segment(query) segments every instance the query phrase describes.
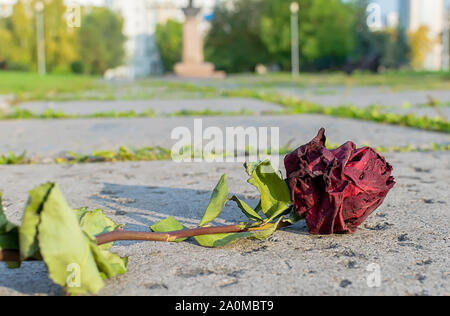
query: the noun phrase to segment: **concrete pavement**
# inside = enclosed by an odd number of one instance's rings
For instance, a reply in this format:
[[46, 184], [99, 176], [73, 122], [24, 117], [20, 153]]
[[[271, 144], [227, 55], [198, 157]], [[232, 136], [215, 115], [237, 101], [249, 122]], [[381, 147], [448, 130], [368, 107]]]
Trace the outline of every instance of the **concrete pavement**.
[[[449, 212], [450, 162], [448, 153], [405, 153], [387, 155], [387, 160], [393, 165], [397, 184], [384, 203], [354, 235], [310, 236], [303, 222], [279, 231], [267, 241], [244, 241], [219, 249], [202, 248], [191, 242], [173, 244], [150, 242], [119, 242], [113, 249], [117, 254], [130, 256], [129, 273], [107, 282], [100, 295], [302, 295], [450, 295]], [[6, 213], [17, 224], [20, 220], [28, 191], [36, 185], [50, 180], [57, 181], [72, 207], [101, 207], [117, 222], [126, 224], [126, 230], [147, 230], [151, 223], [173, 215], [184, 224], [191, 227], [198, 223], [207, 204], [212, 190], [222, 173], [227, 173], [230, 193], [237, 193], [253, 206], [257, 201], [257, 192], [246, 182], [247, 178], [241, 164], [177, 164], [170, 162], [132, 162], [65, 166], [57, 165], [0, 166], [0, 187], [4, 192]], [[0, 295], [58, 295], [62, 291], [48, 279], [45, 266], [41, 263], [25, 263], [21, 270], [8, 270], [0, 264]], [[244, 219], [236, 207], [229, 205], [215, 224], [235, 223]], [[381, 283], [379, 288], [366, 280], [372, 275], [368, 268], [380, 268]]]

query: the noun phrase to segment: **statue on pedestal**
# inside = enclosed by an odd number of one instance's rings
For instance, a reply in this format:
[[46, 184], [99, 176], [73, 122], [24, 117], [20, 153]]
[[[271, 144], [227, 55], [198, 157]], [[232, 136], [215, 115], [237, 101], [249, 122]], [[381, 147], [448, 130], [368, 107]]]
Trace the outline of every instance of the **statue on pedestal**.
[[183, 47], [182, 62], [175, 65], [174, 69], [177, 76], [184, 77], [198, 77], [209, 78], [213, 77], [217, 78], [221, 78], [225, 77], [225, 73], [221, 71], [215, 71], [215, 68], [213, 64], [204, 62], [203, 45], [203, 41], [201, 36], [198, 31], [199, 15], [201, 9], [194, 7], [193, 0], [189, 0], [189, 5], [183, 11], [186, 17], [186, 20], [184, 24], [183, 35]]

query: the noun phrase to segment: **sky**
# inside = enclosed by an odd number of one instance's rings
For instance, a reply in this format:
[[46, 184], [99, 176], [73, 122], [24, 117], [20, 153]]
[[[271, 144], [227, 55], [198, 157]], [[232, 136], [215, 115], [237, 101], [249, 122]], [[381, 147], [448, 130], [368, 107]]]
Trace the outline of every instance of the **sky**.
[[[375, 0], [373, 1], [379, 3], [382, 8], [383, 12], [384, 13], [388, 13], [394, 11], [396, 11], [398, 7], [398, 0]], [[445, 0], [446, 4], [447, 7], [450, 8], [450, 0]], [[428, 1], [432, 2], [434, 0], [428, 0]]]
[[378, 1], [373, 1], [379, 3], [382, 9], [383, 14], [387, 14], [387, 13], [395, 11], [398, 9], [398, 5], [396, 0], [376, 0]]

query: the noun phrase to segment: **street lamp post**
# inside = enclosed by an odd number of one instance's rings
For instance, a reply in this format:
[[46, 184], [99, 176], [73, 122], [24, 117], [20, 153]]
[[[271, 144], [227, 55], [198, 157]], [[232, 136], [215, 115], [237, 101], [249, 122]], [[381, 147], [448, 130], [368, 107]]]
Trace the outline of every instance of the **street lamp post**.
[[291, 16], [291, 54], [292, 62], [291, 60], [292, 72], [292, 77], [299, 77], [300, 68], [299, 59], [300, 59], [299, 52], [299, 34], [298, 30], [299, 24], [298, 14], [299, 10], [299, 4], [296, 2], [292, 2], [290, 6]]
[[443, 55], [442, 70], [447, 72], [450, 68], [450, 20], [449, 9], [446, 9], [444, 15], [444, 21], [443, 42], [443, 51], [444, 49]]
[[37, 48], [38, 68], [38, 72], [41, 76], [46, 74], [46, 65], [45, 46], [45, 42], [44, 19], [44, 5], [42, 1], [38, 1], [35, 6], [36, 12], [36, 16], [37, 38]]

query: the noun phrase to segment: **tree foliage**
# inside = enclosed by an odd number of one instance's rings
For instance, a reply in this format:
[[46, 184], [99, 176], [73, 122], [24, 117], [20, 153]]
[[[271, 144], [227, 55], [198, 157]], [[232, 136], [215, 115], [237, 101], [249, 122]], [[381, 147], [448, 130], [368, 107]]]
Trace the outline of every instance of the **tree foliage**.
[[[48, 72], [69, 72], [75, 63], [77, 71], [85, 70], [90, 73], [102, 74], [106, 69], [116, 67], [122, 63], [124, 56], [124, 47], [125, 38], [122, 32], [123, 22], [121, 17], [105, 8], [95, 8], [83, 15], [83, 19], [80, 29], [67, 26], [66, 14], [67, 10], [63, 0], [49, 0], [44, 2], [44, 27], [46, 62]], [[0, 18], [0, 63], [5, 63], [8, 69], [24, 70], [29, 71], [36, 70], [37, 66], [36, 9], [35, 11], [36, 0], [18, 0], [14, 6], [11, 16]]]
[[[354, 46], [354, 40], [353, 33], [355, 21], [355, 7], [352, 2], [347, 3], [337, 0], [304, 0], [299, 2], [300, 9], [299, 14], [299, 37], [301, 56], [303, 60], [303, 66], [308, 65], [318, 68], [324, 68], [342, 65]], [[291, 0], [267, 0], [261, 22], [262, 28], [261, 36], [263, 41], [275, 58], [287, 70], [290, 66], [291, 50], [290, 33], [290, 8]]]
[[218, 68], [231, 72], [239, 72], [254, 71], [256, 65], [262, 63], [270, 62], [269, 53], [261, 38], [262, 31], [260, 22], [265, 0], [240, 0], [234, 2], [232, 7], [225, 4], [219, 5], [214, 9], [214, 18], [212, 22], [211, 28], [205, 40], [205, 55], [207, 60], [213, 62]]
[[20, 0], [14, 5], [12, 15], [0, 22], [0, 60], [4, 59], [11, 64], [10, 67], [23, 70], [31, 70], [35, 64], [33, 53], [35, 49], [35, 43], [33, 39], [35, 34], [33, 26], [34, 21], [33, 17], [30, 13], [30, 7], [24, 0]]
[[406, 32], [401, 26], [395, 29], [386, 30], [389, 36], [388, 44], [384, 52], [382, 61], [382, 65], [387, 68], [396, 69], [403, 67], [408, 65], [410, 61], [410, 55], [411, 49], [408, 37]]
[[67, 9], [64, 3], [64, 0], [52, 0], [52, 1], [45, 2], [44, 12], [46, 61], [48, 71], [68, 72], [70, 68], [70, 63], [74, 61], [77, 57], [75, 42], [76, 36], [76, 29], [68, 27], [65, 15]]
[[[380, 31], [371, 31], [367, 25], [367, 0], [294, 0], [299, 2], [299, 35], [301, 66], [306, 70], [337, 69], [351, 61], [356, 64], [365, 59], [374, 59], [387, 68], [397, 68], [407, 65], [409, 61], [409, 38], [403, 29], [388, 29]], [[215, 8], [213, 23], [205, 44], [208, 58], [226, 71], [251, 71], [257, 63], [278, 64], [285, 70], [289, 70], [291, 66], [291, 17], [290, 6], [293, 0], [235, 0]]]
[[172, 71], [173, 67], [177, 62], [181, 61], [182, 55], [182, 48], [183, 26], [182, 24], [173, 20], [169, 20], [164, 24], [158, 24], [156, 28], [156, 42], [159, 48], [165, 71]]
[[[291, 62], [291, 43], [290, 6], [293, 0], [236, 0], [230, 5], [224, 4], [215, 8], [211, 29], [205, 43], [208, 58], [222, 69], [229, 71], [252, 71], [257, 63], [269, 63], [278, 64], [284, 69], [289, 69]], [[348, 3], [337, 0], [299, 0], [300, 8], [299, 17], [300, 21], [299, 36], [303, 66], [322, 68], [342, 65], [354, 46], [355, 7], [352, 2]]]
[[357, 8], [355, 31], [355, 41], [356, 43], [354, 51], [350, 56], [352, 60], [357, 61], [369, 57], [378, 56], [380, 63], [380, 65], [386, 68], [396, 69], [406, 65], [409, 63], [409, 52], [410, 50], [408, 37], [404, 29], [400, 26], [395, 29], [388, 29], [376, 31], [370, 30], [367, 24], [367, 17], [366, 8], [369, 2], [367, 0], [358, 1], [356, 8]]
[[433, 44], [433, 39], [429, 35], [430, 30], [428, 26], [422, 25], [415, 31], [410, 33], [411, 47], [411, 64], [414, 69], [422, 69], [424, 65], [425, 59], [428, 53], [432, 52]]
[[123, 18], [117, 14], [105, 8], [94, 8], [91, 12], [84, 16], [81, 23], [81, 27], [79, 31], [79, 55], [84, 65], [84, 72], [91, 74], [103, 74], [107, 69], [114, 68], [122, 64], [125, 54], [124, 45], [126, 38], [122, 33], [123, 23]]
[[[36, 69], [37, 60], [36, 51], [36, 27], [35, 0], [30, 1], [18, 0], [13, 9], [12, 15], [0, 21], [0, 37], [1, 41], [0, 50], [0, 59], [5, 59], [9, 68], [23, 70], [31, 70]], [[46, 64], [48, 71], [67, 71], [71, 62], [75, 59], [77, 55], [75, 45], [75, 30], [68, 28], [66, 22], [65, 17], [66, 7], [63, 0], [44, 1], [44, 28], [46, 59]]]

